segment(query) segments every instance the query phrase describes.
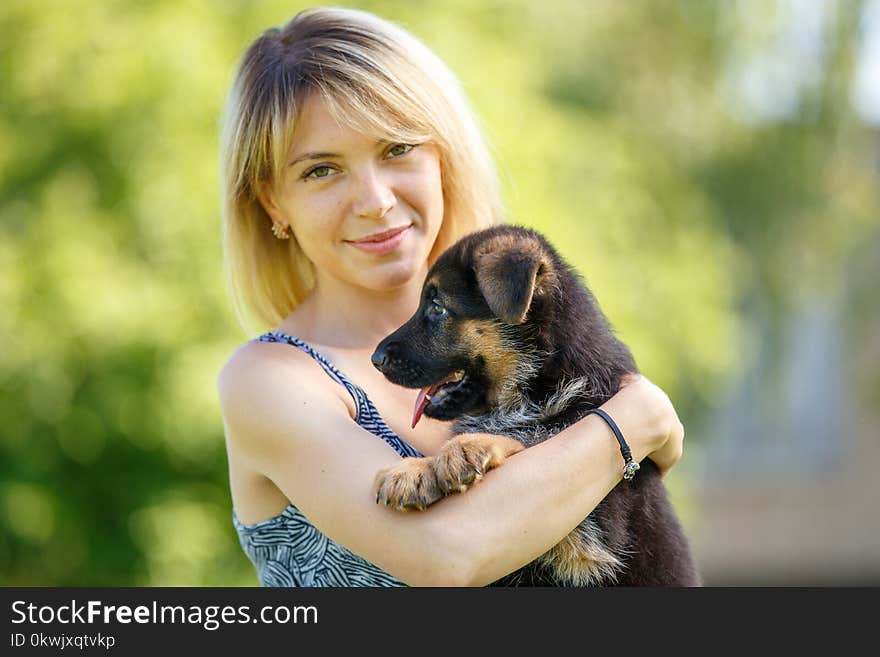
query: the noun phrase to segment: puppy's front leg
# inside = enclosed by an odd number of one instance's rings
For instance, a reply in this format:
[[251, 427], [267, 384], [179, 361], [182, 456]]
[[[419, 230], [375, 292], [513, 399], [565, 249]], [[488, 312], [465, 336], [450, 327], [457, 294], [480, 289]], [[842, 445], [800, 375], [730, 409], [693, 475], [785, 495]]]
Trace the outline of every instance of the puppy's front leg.
[[502, 464], [507, 457], [524, 449], [522, 444], [512, 439], [501, 436], [485, 434], [465, 434], [451, 438], [436, 456], [416, 458], [410, 457], [404, 458], [400, 463], [380, 471], [376, 477], [377, 502], [401, 510], [422, 510], [449, 494], [463, 492], [489, 470]]

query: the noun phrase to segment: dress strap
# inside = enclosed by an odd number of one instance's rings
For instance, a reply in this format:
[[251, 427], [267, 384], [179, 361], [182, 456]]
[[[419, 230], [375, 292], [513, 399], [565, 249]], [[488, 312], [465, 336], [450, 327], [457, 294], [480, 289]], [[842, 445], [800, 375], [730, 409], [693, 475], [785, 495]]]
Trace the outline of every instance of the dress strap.
[[403, 457], [409, 456], [418, 457], [423, 456], [420, 452], [400, 438], [385, 422], [372, 402], [361, 388], [353, 383], [324, 356], [305, 342], [295, 337], [279, 331], [270, 331], [254, 339], [254, 341], [284, 343], [294, 346], [305, 352], [315, 360], [329, 376], [346, 389], [353, 398], [356, 408], [355, 422], [367, 430], [381, 438], [398, 452]]
[[347, 388], [355, 387], [328, 359], [302, 340], [293, 336], [277, 331], [270, 331], [256, 338], [256, 341], [265, 342], [283, 342], [299, 348], [313, 358], [324, 369], [327, 374], [341, 385]]

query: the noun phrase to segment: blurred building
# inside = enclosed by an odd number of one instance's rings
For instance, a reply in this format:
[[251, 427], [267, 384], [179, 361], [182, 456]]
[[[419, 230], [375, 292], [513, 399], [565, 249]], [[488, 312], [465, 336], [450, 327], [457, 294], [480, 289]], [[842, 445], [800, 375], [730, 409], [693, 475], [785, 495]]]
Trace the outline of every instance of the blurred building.
[[766, 319], [756, 314], [755, 358], [711, 423], [712, 440], [697, 450], [696, 482], [697, 516], [690, 533], [707, 585], [836, 585], [851, 586], [880, 585], [880, 410], [880, 300], [874, 288], [880, 277], [880, 237], [862, 246], [849, 262], [839, 297], [830, 299], [817, 294], [804, 308], [783, 318], [775, 330]]

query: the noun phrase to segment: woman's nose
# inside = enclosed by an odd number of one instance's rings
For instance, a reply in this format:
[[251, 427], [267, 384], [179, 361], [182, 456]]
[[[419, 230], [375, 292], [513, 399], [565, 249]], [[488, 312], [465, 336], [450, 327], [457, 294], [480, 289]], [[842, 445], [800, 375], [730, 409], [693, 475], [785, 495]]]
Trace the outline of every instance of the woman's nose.
[[392, 209], [396, 202], [396, 196], [387, 181], [383, 179], [382, 174], [374, 168], [370, 168], [357, 177], [357, 181], [353, 206], [356, 216], [364, 218], [382, 218]]

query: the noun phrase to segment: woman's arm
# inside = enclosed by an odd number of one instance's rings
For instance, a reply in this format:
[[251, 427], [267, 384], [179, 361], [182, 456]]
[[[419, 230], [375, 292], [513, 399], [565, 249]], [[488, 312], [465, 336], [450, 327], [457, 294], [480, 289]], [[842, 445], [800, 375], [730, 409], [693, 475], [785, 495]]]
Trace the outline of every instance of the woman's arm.
[[[623, 463], [616, 440], [601, 419], [591, 415], [543, 443], [517, 454], [463, 495], [449, 496], [425, 513], [400, 513], [375, 504], [375, 473], [399, 461], [399, 455], [385, 443], [353, 423], [330, 378], [315, 378], [311, 362], [281, 353], [267, 345], [249, 345], [235, 354], [220, 374], [218, 384], [229, 449], [253, 469], [266, 475], [326, 535], [408, 584], [438, 586], [487, 584], [531, 561], [561, 540], [608, 494], [621, 477]], [[640, 377], [603, 406], [623, 429], [636, 460], [662, 453], [667, 444], [676, 441], [677, 416], [662, 391]], [[677, 458], [665, 457], [657, 465], [668, 468]]]

